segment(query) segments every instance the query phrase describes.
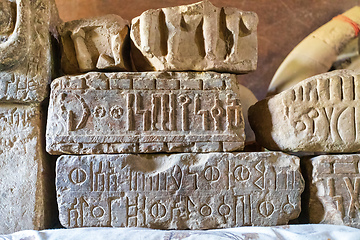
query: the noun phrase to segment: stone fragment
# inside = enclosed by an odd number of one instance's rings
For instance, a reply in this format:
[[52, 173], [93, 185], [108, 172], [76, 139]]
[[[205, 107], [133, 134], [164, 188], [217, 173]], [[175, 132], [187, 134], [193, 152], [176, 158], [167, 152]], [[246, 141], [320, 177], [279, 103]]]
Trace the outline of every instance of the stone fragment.
[[[314, 213], [316, 211], [320, 213], [323, 212], [321, 223], [330, 224], [345, 225], [353, 227], [360, 228], [359, 196], [360, 184], [360, 177], [359, 168], [360, 154], [355, 154], [351, 155], [325, 155], [313, 158], [312, 161], [313, 169], [312, 178], [312, 187], [317, 189], [317, 195], [310, 195], [310, 202], [315, 202], [320, 200], [324, 208], [319, 211], [319, 207], [315, 207], [311, 204], [309, 209], [310, 213]], [[309, 219], [314, 223], [318, 223], [318, 218], [314, 218]]]
[[138, 71], [187, 71], [191, 70], [200, 71], [211, 71], [241, 73], [245, 73], [255, 70], [257, 65], [257, 30], [258, 18], [256, 14], [252, 12], [247, 12], [228, 7], [222, 8], [215, 7], [208, 1], [204, 1], [189, 5], [165, 8], [154, 10], [147, 10], [138, 17], [133, 19], [130, 34], [133, 46], [131, 52], [135, 66]]
[[82, 19], [64, 23], [58, 27], [62, 45], [62, 56], [61, 61], [63, 71], [67, 74], [74, 74], [82, 72], [87, 72], [97, 70], [103, 70], [122, 71], [131, 70], [129, 31], [128, 21], [127, 21], [116, 15], [107, 15], [105, 16], [88, 19]]
[[210, 72], [197, 73], [193, 72], [158, 72], [136, 73], [96, 73], [92, 72], [84, 75], [60, 77], [52, 82], [46, 135], [47, 141], [47, 151], [52, 154], [136, 153], [165, 152], [198, 152], [231, 151], [242, 150], [244, 145], [244, 124], [239, 96], [239, 88], [237, 84], [235, 75]]
[[77, 227], [103, 226], [122, 227], [146, 227], [162, 229], [202, 229], [257, 225], [262, 226], [285, 224], [291, 219], [296, 218], [300, 212], [300, 196], [304, 186], [304, 182], [299, 170], [300, 158], [277, 152], [258, 152], [256, 153], [220, 153], [198, 154], [191, 153], [164, 155], [137, 155], [123, 154], [119, 155], [61, 156], [57, 162], [57, 178], [56, 182], [60, 220], [63, 226], [72, 228]]
[[51, 80], [53, 69], [53, 56], [51, 46], [51, 35], [55, 35], [55, 26], [58, 22], [58, 16], [55, 4], [53, 0], [36, 0], [32, 1], [26, 0], [19, 0], [15, 1], [5, 0], [0, 0], [0, 102], [41, 102], [48, 94], [48, 85]]
[[43, 229], [51, 226], [52, 222], [52, 218], [56, 217], [54, 209], [55, 202], [54, 189], [51, 190], [50, 186], [52, 181], [47, 161], [45, 157], [44, 142], [43, 136], [44, 132], [42, 128], [44, 125], [42, 114], [38, 108], [30, 106], [12, 104], [0, 106], [0, 183], [0, 234], [7, 234], [22, 230], [33, 229]]
[[239, 84], [240, 94], [240, 100], [242, 107], [243, 114], [245, 125], [245, 133], [246, 139], [245, 144], [251, 144], [255, 142], [255, 135], [249, 123], [248, 118], [248, 111], [249, 107], [253, 105], [258, 101], [256, 97], [251, 90], [244, 86]]
[[257, 141], [265, 147], [272, 150], [280, 150], [298, 152], [355, 152], [360, 151], [360, 74], [349, 70], [339, 70], [315, 76], [307, 79], [299, 83], [293, 87], [279, 94], [261, 101], [249, 108], [249, 121], [255, 133]]

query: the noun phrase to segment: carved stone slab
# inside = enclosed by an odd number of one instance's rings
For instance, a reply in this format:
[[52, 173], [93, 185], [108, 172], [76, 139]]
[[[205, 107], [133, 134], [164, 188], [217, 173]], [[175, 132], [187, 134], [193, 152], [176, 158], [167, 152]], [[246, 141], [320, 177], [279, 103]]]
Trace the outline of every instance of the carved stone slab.
[[0, 102], [41, 102], [48, 94], [48, 85], [51, 79], [53, 63], [51, 45], [51, 36], [50, 31], [55, 31], [55, 25], [58, 19], [56, 7], [53, 0], [36, 0], [32, 1], [26, 0], [18, 0], [14, 1], [4, 0], [0, 0]]
[[146, 73], [90, 73], [78, 76], [69, 76], [56, 79], [51, 84], [51, 93], [46, 137], [47, 141], [47, 151], [52, 154], [66, 153], [73, 154], [118, 153], [180, 152], [202, 152], [242, 150], [244, 145], [244, 124], [239, 96], [239, 89], [237, 85], [235, 75], [210, 72], [203, 73], [187, 72], [150, 72]]
[[300, 212], [300, 196], [304, 186], [304, 182], [299, 170], [299, 158], [277, 152], [259, 152], [257, 153], [228, 153], [149, 155], [102, 155], [80, 156], [61, 156], [57, 162], [57, 178], [56, 182], [60, 220], [63, 226], [68, 227], [110, 226], [115, 227], [146, 227], [164, 229], [197, 229], [222, 228], [240, 226], [286, 224], [289, 220], [297, 217]]
[[103, 70], [122, 71], [131, 70], [129, 32], [128, 21], [127, 21], [116, 15], [108, 15], [90, 19], [82, 19], [64, 23], [58, 27], [61, 38], [62, 46], [62, 57], [61, 61], [63, 71], [68, 74], [74, 74], [82, 72], [87, 72], [97, 70]]
[[43, 133], [42, 127], [44, 123], [38, 108], [22, 105], [12, 104], [10, 105], [1, 105], [0, 110], [0, 197], [0, 234], [7, 234], [22, 230], [35, 229], [43, 229], [49, 227], [52, 223], [51, 216], [56, 216], [52, 210], [50, 204], [54, 205], [56, 200], [52, 196], [54, 193], [49, 189], [50, 173], [45, 156]]
[[214, 6], [208, 1], [203, 1], [191, 5], [172, 7], [153, 10], [147, 10], [138, 17], [132, 20], [131, 35], [132, 42], [134, 46], [131, 50], [135, 66], [138, 71], [186, 71], [190, 70], [201, 71], [205, 71], [214, 70], [220, 72], [245, 73], [256, 69], [257, 61], [257, 27], [258, 19], [256, 13], [243, 11], [233, 8], [219, 8]]
[[[332, 224], [345, 225], [353, 227], [360, 228], [359, 196], [360, 186], [360, 174], [359, 170], [360, 154], [355, 154], [353, 155], [327, 155], [316, 157], [312, 159], [313, 169], [313, 177], [312, 184], [317, 188], [317, 195], [312, 195], [310, 201], [318, 197], [323, 206], [325, 213], [321, 222], [328, 224]], [[319, 210], [310, 206], [310, 213], [315, 210]]]
[[257, 141], [265, 147], [272, 150], [315, 152], [353, 152], [360, 151], [360, 81], [359, 74], [352, 71], [341, 70], [319, 75], [305, 80], [275, 96], [261, 101], [249, 108], [249, 121], [255, 133]]

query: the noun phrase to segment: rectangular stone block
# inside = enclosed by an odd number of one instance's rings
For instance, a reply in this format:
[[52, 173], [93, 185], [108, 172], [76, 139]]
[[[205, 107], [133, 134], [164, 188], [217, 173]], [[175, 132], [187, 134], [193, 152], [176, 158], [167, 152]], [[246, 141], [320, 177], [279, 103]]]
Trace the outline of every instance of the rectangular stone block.
[[109, 155], [74, 156], [69, 155], [60, 157], [57, 162], [57, 177], [56, 182], [60, 220], [63, 226], [72, 228], [77, 227], [103, 226], [122, 227], [145, 227], [163, 229], [202, 229], [257, 225], [262, 226], [285, 224], [291, 219], [296, 218], [300, 212], [300, 195], [304, 188], [304, 182], [299, 170], [299, 158], [278, 152], [260, 152], [258, 153], [227, 153], [152, 155], [133, 155], [129, 154]]
[[129, 25], [128, 21], [123, 19], [119, 16], [115, 15], [105, 15], [105, 16], [76, 20], [63, 23], [58, 26], [59, 33], [62, 45], [61, 63], [64, 74], [75, 74], [98, 70], [109, 71], [131, 71], [129, 31]]
[[246, 73], [255, 70], [257, 65], [257, 31], [258, 19], [257, 15], [253, 12], [242, 11], [235, 8], [225, 7], [216, 7], [208, 1], [203, 1], [193, 4], [180, 6], [157, 9], [151, 9], [144, 12], [138, 17], [133, 19], [130, 34], [132, 42], [131, 53], [134, 64], [137, 71], [210, 71], [240, 73]]
[[[312, 159], [313, 172], [312, 175], [312, 192], [317, 194], [310, 194], [310, 207], [309, 205], [310, 221], [313, 223], [319, 223], [345, 225], [353, 227], [360, 228], [360, 206], [359, 201], [360, 179], [359, 167], [360, 155], [358, 154], [353, 154], [351, 155], [325, 155], [313, 158]], [[322, 206], [317, 203], [322, 202]], [[320, 215], [320, 218], [315, 215]]]
[[22, 230], [47, 228], [54, 224], [53, 220], [57, 216], [54, 210], [55, 200], [55, 189], [51, 187], [53, 181], [45, 155], [44, 144], [44, 117], [38, 108], [30, 106], [11, 104], [13, 105], [0, 105], [0, 112], [0, 197], [0, 234], [7, 234]]
[[360, 73], [349, 70], [338, 70], [311, 77], [302, 81], [290, 88], [276, 95], [258, 102], [249, 108], [249, 121], [255, 133], [257, 141], [263, 146], [271, 150], [280, 150], [289, 152], [315, 152], [338, 153], [360, 152]]
[[0, 102], [42, 102], [48, 94], [48, 86], [51, 80], [53, 72], [53, 57], [51, 39], [52, 35], [56, 35], [55, 31], [55, 27], [59, 20], [57, 11], [54, 0], [14, 1], [1, 0], [0, 5]]
[[[60, 77], [51, 83], [51, 93], [46, 137], [47, 141], [47, 151], [52, 154], [134, 153], [167, 152], [192, 152], [233, 151], [242, 150], [244, 145], [244, 123], [240, 101], [239, 87], [236, 82], [235, 75], [215, 73], [190, 73], [184, 72], [168, 73], [158, 72], [136, 73], [96, 73], [92, 72], [84, 75]], [[189, 86], [191, 82], [195, 83], [199, 86], [197, 90], [182, 89], [183, 82]], [[103, 82], [99, 88], [94, 85], [100, 78]], [[116, 80], [129, 82], [127, 84], [113, 84]], [[130, 87], [120, 88], [125, 85]], [[219, 89], [220, 84], [224, 89]]]

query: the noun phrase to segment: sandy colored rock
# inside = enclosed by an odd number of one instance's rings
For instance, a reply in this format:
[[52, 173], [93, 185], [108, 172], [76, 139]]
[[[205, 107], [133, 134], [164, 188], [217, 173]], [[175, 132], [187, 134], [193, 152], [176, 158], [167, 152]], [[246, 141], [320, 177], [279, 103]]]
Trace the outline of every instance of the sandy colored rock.
[[255, 135], [252, 129], [248, 120], [248, 111], [249, 107], [253, 105], [258, 101], [256, 97], [251, 90], [244, 86], [240, 84], [239, 83], [240, 95], [240, 100], [242, 107], [243, 114], [245, 125], [245, 131], [246, 141], [245, 139], [246, 144], [251, 144], [255, 142]]
[[[320, 201], [323, 206], [322, 210], [324, 213], [320, 223], [330, 224], [345, 225], [353, 227], [360, 228], [359, 198], [360, 180], [359, 166], [360, 154], [354, 154], [352, 155], [325, 155], [313, 158], [312, 161], [313, 169], [312, 178], [313, 176], [312, 187], [317, 189], [317, 194], [310, 197], [315, 201]], [[313, 211], [319, 211], [317, 207], [310, 206], [310, 213]], [[314, 223], [318, 223], [317, 218], [309, 219]]]
[[25, 0], [10, 1], [6, 0], [0, 0], [0, 102], [41, 102], [48, 94], [48, 86], [51, 80], [53, 68], [53, 58], [51, 47], [51, 35], [56, 33], [54, 26], [58, 23], [58, 15], [54, 1], [42, 0], [29, 1]]
[[339, 70], [315, 76], [305, 80], [299, 83], [293, 87], [273, 97], [261, 101], [249, 108], [249, 119], [251, 126], [255, 133], [257, 141], [265, 147], [272, 150], [280, 150], [298, 152], [343, 152], [343, 153], [360, 151], [360, 74], [349, 70]]
[[201, 2], [189, 5], [165, 8], [154, 10], [147, 10], [138, 17], [133, 19], [130, 34], [133, 45], [131, 52], [135, 66], [138, 71], [187, 71], [191, 70], [198, 71], [214, 71], [223, 72], [244, 73], [252, 71], [256, 69], [257, 61], [257, 30], [258, 18], [255, 13], [242, 11], [234, 8], [219, 8], [214, 6], [208, 1]]
[[0, 214], [1, 218], [0, 225], [0, 234], [7, 234], [22, 230], [35, 229], [43, 229], [49, 227], [53, 224], [52, 219], [56, 217], [53, 210], [55, 202], [54, 193], [50, 188], [51, 182], [50, 173], [45, 155], [44, 146], [43, 131], [42, 127], [44, 123], [43, 118], [38, 108], [23, 105], [11, 104], [11, 105], [0, 105], [0, 128], [1, 132], [0, 141]]
[[103, 70], [122, 71], [131, 70], [129, 31], [129, 22], [116, 15], [107, 15], [105, 16], [88, 19], [82, 19], [64, 23], [58, 27], [62, 45], [62, 55], [61, 62], [63, 71], [67, 74], [73, 74], [98, 70]]
[[304, 182], [299, 170], [299, 158], [277, 152], [260, 152], [256, 153], [228, 153], [152, 155], [132, 155], [128, 154], [116, 155], [62, 156], [57, 161], [57, 178], [56, 183], [61, 224], [66, 227], [110, 226], [115, 227], [146, 227], [164, 229], [202, 229], [257, 225], [262, 226], [285, 224], [291, 219], [296, 218], [300, 212], [300, 196], [304, 186]]
[[51, 85], [51, 91], [46, 138], [47, 142], [47, 151], [52, 154], [137, 153], [162, 152], [205, 152], [242, 150], [244, 145], [244, 124], [239, 96], [239, 88], [237, 84], [235, 75], [210, 72], [199, 73], [193, 72], [150, 72], [146, 73], [88, 73], [84, 75], [62, 77], [54, 80]]

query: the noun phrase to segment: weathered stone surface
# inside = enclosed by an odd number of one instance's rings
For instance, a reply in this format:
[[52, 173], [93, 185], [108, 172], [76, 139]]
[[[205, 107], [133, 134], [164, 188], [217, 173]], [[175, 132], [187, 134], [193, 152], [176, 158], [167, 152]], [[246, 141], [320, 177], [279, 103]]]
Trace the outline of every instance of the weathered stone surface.
[[[322, 213], [324, 212], [321, 223], [332, 224], [345, 225], [353, 227], [360, 228], [359, 196], [360, 184], [360, 177], [359, 168], [360, 154], [354, 154], [352, 155], [325, 155], [313, 158], [312, 161], [313, 166], [312, 181], [312, 188], [316, 187], [317, 193], [316, 195], [311, 195], [311, 201], [315, 202], [320, 200], [323, 205]], [[310, 205], [310, 213], [317, 211], [321, 213], [318, 206], [314, 206]], [[319, 219], [314, 217], [309, 220], [314, 223], [318, 223]]]
[[52, 83], [46, 136], [47, 140], [47, 151], [52, 154], [66, 153], [73, 154], [120, 153], [177, 152], [197, 152], [230, 151], [242, 150], [244, 145], [244, 124], [235, 75], [210, 72], [199, 73], [191, 72], [149, 72], [147, 73], [90, 73], [78, 76], [69, 76], [56, 79]]
[[58, 27], [61, 38], [62, 46], [62, 57], [61, 61], [63, 71], [68, 74], [72, 74], [97, 70], [109, 70], [118, 71], [131, 70], [129, 31], [128, 21], [127, 21], [116, 15], [108, 15], [89, 19], [82, 19], [64, 23]]
[[43, 133], [43, 118], [38, 108], [29, 106], [12, 104], [10, 105], [0, 105], [0, 128], [1, 132], [0, 141], [0, 219], [0, 233], [3, 234], [28, 229], [44, 229], [52, 224], [51, 217], [56, 217], [50, 206], [55, 204], [55, 199], [51, 196], [55, 193], [49, 189], [49, 185], [51, 180], [47, 163], [45, 157]]
[[61, 156], [57, 162], [57, 178], [56, 182], [61, 224], [67, 227], [101, 226], [124, 227], [145, 227], [165, 229], [196, 229], [221, 228], [248, 225], [267, 225], [286, 224], [288, 220], [296, 218], [300, 212], [300, 195], [303, 190], [304, 182], [299, 170], [299, 158], [277, 152], [260, 152], [256, 153], [219, 153], [197, 154], [145, 155], [102, 155], [80, 156]]
[[272, 150], [276, 150], [314, 152], [353, 152], [360, 151], [360, 75], [352, 71], [341, 70], [314, 76], [299, 83], [293, 87], [273, 97], [261, 101], [249, 108], [249, 121], [255, 133], [257, 141], [265, 147]]
[[55, 4], [52, 0], [37, 0], [33, 1], [23, 0], [12, 1], [6, 0], [0, 0], [0, 102], [40, 102], [48, 95], [48, 85], [51, 79], [52, 71], [51, 30], [54, 35], [55, 33], [54, 25], [59, 21]]
[[248, 111], [249, 107], [253, 105], [258, 101], [254, 94], [253, 94], [251, 90], [240, 84], [239, 83], [240, 95], [240, 100], [242, 107], [243, 114], [245, 125], [245, 131], [246, 141], [245, 139], [246, 144], [251, 144], [255, 142], [255, 135], [249, 123], [248, 118]]
[[182, 6], [165, 8], [154, 10], [147, 10], [138, 17], [133, 19], [130, 36], [134, 45], [131, 52], [135, 66], [138, 71], [186, 71], [190, 70], [201, 71], [207, 71], [212, 70], [220, 72], [224, 72], [245, 73], [256, 69], [257, 61], [257, 27], [258, 19], [256, 13], [250, 12], [240, 11], [234, 8], [218, 8], [214, 6], [208, 1], [203, 1], [195, 4]]

